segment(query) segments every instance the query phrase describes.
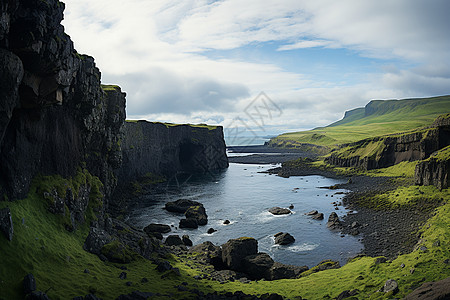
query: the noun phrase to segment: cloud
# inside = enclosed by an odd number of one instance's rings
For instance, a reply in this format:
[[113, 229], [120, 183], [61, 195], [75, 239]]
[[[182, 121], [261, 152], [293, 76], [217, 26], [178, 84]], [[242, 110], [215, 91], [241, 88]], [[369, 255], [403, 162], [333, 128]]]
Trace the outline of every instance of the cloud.
[[300, 41], [293, 44], [280, 46], [277, 50], [280, 51], [292, 50], [299, 49], [308, 48], [321, 47], [325, 47], [331, 45], [331, 41], [319, 40], [302, 40], [304, 41]]
[[[242, 115], [242, 111], [260, 91], [265, 91], [283, 110], [283, 116], [267, 123], [268, 127], [283, 130], [301, 129], [325, 125], [342, 117], [345, 110], [364, 105], [370, 100], [434, 95], [450, 93], [450, 40], [447, 35], [450, 30], [449, 1], [393, 0], [364, 1], [356, 0], [323, 0], [319, 1], [299, 0], [264, 1], [258, 0], [227, 0], [221, 1], [199, 0], [174, 1], [170, 0], [129, 0], [126, 5], [117, 0], [66, 0], [66, 15], [64, 23], [78, 50], [94, 56], [101, 71], [103, 82], [119, 84], [127, 93], [127, 111], [129, 117], [163, 121], [200, 123], [207, 122], [221, 122], [225, 124]], [[336, 61], [322, 77], [310, 75], [315, 71], [307, 68], [288, 68], [297, 63], [295, 55], [305, 60], [314, 59], [313, 69], [324, 65], [321, 56], [324, 47], [332, 57], [335, 49], [347, 50], [346, 55], [366, 58], [365, 65], [348, 67], [344, 61]], [[264, 44], [272, 44], [274, 54], [286, 55], [284, 68], [269, 54], [263, 59], [257, 60], [250, 56], [227, 56], [227, 51], [251, 51]], [[208, 55], [211, 49], [225, 54], [217, 58]], [[309, 57], [306, 51], [317, 51], [315, 56]], [[358, 83], [346, 79], [358, 77]]]
[[226, 112], [234, 109], [234, 104], [232, 100], [244, 98], [249, 96], [248, 88], [242, 84], [218, 82], [212, 79], [197, 77], [184, 77], [160, 68], [146, 69], [144, 73], [135, 73], [118, 76], [107, 76], [113, 82], [120, 80], [131, 92], [127, 98], [127, 111], [129, 115], [141, 115], [145, 112], [158, 113], [178, 113], [189, 114], [199, 111], [205, 111], [214, 112], [221, 111]]

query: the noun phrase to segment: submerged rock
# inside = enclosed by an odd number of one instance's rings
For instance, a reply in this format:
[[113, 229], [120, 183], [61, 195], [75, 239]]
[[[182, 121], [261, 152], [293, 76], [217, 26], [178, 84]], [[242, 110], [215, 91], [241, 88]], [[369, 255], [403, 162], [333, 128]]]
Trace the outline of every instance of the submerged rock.
[[269, 209], [269, 212], [275, 215], [281, 215], [290, 214], [292, 213], [290, 209], [278, 207], [273, 207]]
[[295, 238], [291, 235], [288, 233], [277, 233], [275, 237], [275, 243], [281, 245], [287, 245], [295, 242]]

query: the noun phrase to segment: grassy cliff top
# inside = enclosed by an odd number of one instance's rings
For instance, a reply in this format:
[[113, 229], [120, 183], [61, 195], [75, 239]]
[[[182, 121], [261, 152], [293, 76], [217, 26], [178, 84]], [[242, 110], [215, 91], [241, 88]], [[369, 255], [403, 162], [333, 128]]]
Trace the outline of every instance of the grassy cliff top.
[[125, 121], [129, 123], [146, 122], [156, 124], [160, 124], [165, 125], [168, 129], [168, 127], [183, 126], [190, 126], [196, 128], [207, 128], [210, 130], [218, 129], [217, 128], [218, 126], [203, 124], [181, 124], [171, 123], [157, 122], [153, 122], [142, 120], [127, 120]]
[[326, 126], [307, 131], [295, 132], [282, 134], [270, 141], [274, 143], [285, 141], [289, 141], [288, 145], [294, 145], [297, 143], [305, 143], [323, 146], [334, 147], [335, 145], [348, 143], [371, 137], [409, 131], [422, 127], [431, 125], [438, 116], [450, 112], [450, 96], [442, 96], [438, 97], [414, 99], [394, 100], [374, 100], [370, 102], [363, 108], [358, 108], [347, 112], [342, 120], [336, 122]]

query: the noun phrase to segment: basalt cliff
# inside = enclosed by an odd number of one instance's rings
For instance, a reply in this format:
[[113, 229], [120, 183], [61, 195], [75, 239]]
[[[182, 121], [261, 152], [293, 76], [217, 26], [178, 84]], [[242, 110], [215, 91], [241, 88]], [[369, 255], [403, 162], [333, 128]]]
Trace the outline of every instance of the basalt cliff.
[[66, 178], [74, 175], [81, 167], [101, 179], [106, 200], [112, 194], [119, 178], [126, 180], [141, 176], [149, 172], [167, 175], [178, 172], [201, 172], [228, 167], [221, 126], [212, 129], [187, 126], [168, 127], [164, 125], [144, 122], [125, 123], [125, 95], [118, 86], [106, 86], [101, 84], [101, 74], [92, 57], [78, 54], [60, 22], [63, 18], [64, 4], [56, 0], [41, 1], [37, 0], [27, 1], [10, 0], [1, 3], [0, 36], [0, 74], [2, 79], [0, 83], [0, 179], [2, 199], [16, 199], [25, 197], [34, 178], [38, 175], [60, 175]]

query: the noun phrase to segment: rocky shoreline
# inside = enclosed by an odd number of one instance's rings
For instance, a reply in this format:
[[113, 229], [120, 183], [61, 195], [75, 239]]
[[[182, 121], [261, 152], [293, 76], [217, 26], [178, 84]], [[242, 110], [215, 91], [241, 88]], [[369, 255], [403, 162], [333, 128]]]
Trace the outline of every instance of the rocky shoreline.
[[364, 247], [362, 255], [367, 255], [372, 257], [383, 256], [389, 259], [393, 259], [403, 253], [408, 253], [412, 251], [420, 238], [419, 228], [430, 218], [433, 211], [437, 203], [419, 203], [415, 205], [406, 207], [392, 209], [368, 207], [364, 200], [369, 196], [390, 191], [398, 187], [398, 183], [393, 182], [392, 177], [373, 177], [360, 175], [351, 177], [338, 174], [331, 170], [324, 170], [305, 164], [304, 165], [288, 166], [283, 166], [271, 169], [266, 172], [284, 177], [299, 176], [318, 175], [338, 179], [349, 179], [346, 183], [330, 187], [332, 189], [346, 189], [350, 191], [343, 199], [343, 204], [350, 212], [345, 216], [341, 220], [342, 227], [340, 228], [341, 234], [350, 234], [360, 236]]

